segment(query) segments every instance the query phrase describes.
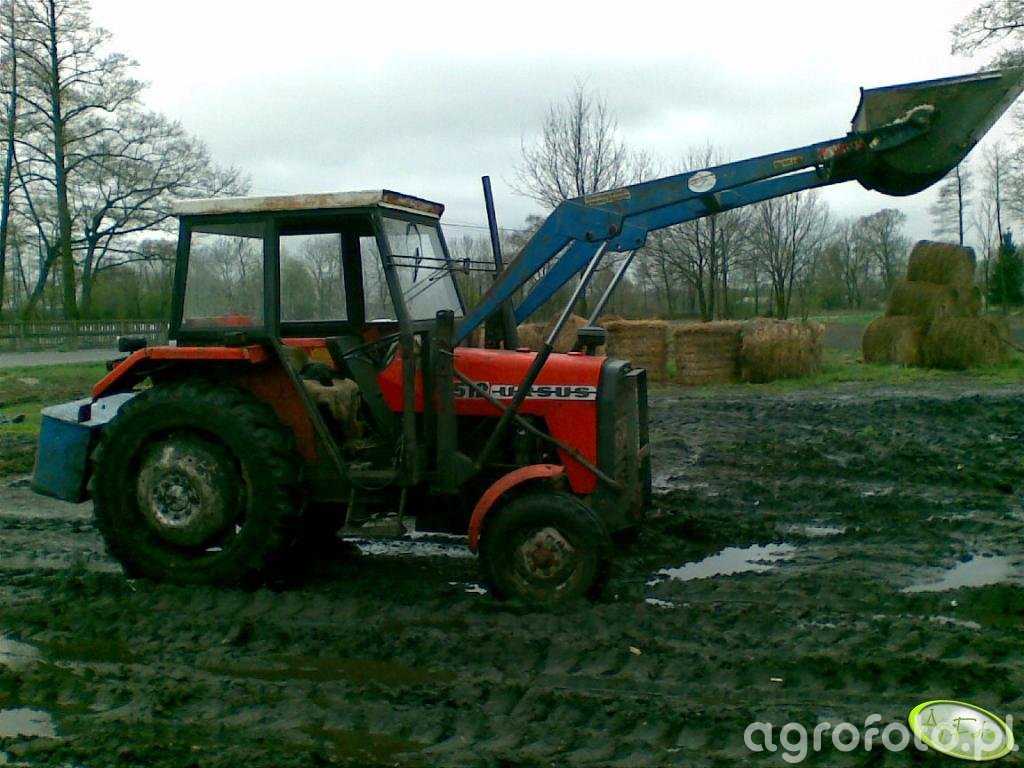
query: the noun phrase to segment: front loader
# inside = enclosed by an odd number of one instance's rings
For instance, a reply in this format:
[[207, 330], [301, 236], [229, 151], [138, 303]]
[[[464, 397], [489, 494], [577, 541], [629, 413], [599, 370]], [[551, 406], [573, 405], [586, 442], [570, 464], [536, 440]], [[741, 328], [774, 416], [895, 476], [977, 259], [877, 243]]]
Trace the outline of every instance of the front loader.
[[[925, 189], [956, 166], [1022, 90], [1021, 70], [1001, 71], [864, 91], [850, 132], [841, 138], [568, 200], [557, 208], [474, 308], [465, 308], [453, 272], [481, 266], [450, 259], [440, 224], [442, 205], [392, 191], [181, 201], [174, 210], [180, 222], [169, 345], [149, 347], [141, 340], [121, 339], [124, 353], [87, 398], [45, 410], [33, 485], [35, 491], [77, 502], [92, 497], [97, 525], [111, 552], [131, 574], [183, 583], [252, 584], [308, 543], [340, 534], [353, 537], [400, 536], [410, 528], [464, 533], [494, 593], [540, 605], [598, 593], [609, 570], [613, 537], [637, 530], [651, 499], [645, 370], [595, 353], [604, 335], [593, 323], [650, 231], [802, 190], [853, 180], [887, 194], [906, 195]], [[553, 343], [604, 256], [612, 252], [628, 253], [572, 353], [553, 353]], [[538, 353], [516, 347], [514, 328], [579, 273], [581, 278]], [[506, 348], [472, 348], [464, 343], [485, 321]], [[546, 268], [515, 307], [515, 294]]]

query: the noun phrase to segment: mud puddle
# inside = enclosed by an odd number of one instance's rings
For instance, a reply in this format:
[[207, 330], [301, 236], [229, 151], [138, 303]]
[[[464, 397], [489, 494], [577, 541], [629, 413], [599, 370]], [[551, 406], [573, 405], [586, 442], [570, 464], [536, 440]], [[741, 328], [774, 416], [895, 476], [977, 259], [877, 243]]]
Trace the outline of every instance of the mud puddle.
[[732, 575], [740, 573], [765, 571], [775, 567], [779, 562], [791, 559], [795, 555], [796, 547], [786, 543], [755, 545], [744, 548], [728, 547], [717, 553], [696, 562], [687, 563], [681, 566], [661, 569], [655, 574], [655, 578], [647, 582], [650, 587], [666, 580], [685, 581]]
[[841, 535], [847, 533], [847, 527], [843, 525], [811, 524], [802, 525], [789, 526], [784, 529], [787, 533], [803, 536], [809, 538], [823, 538]]
[[1004, 582], [1024, 582], [1024, 564], [1020, 560], [1004, 556], [982, 555], [972, 557], [939, 574], [901, 589], [905, 593], [936, 592], [953, 590], [964, 587], [982, 587]]
[[57, 736], [56, 724], [52, 716], [47, 711], [28, 708], [14, 708], [10, 709], [0, 709], [0, 738], [38, 737], [51, 738]]

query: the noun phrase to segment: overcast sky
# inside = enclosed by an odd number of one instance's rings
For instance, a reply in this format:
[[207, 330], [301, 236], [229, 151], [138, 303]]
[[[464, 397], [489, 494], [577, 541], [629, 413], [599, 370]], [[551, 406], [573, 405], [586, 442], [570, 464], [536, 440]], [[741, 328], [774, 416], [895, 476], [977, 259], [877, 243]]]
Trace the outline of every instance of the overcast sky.
[[[448, 224], [484, 224], [479, 176], [492, 175], [500, 224], [513, 229], [540, 207], [510, 189], [522, 142], [535, 137], [550, 103], [565, 99], [580, 78], [608, 100], [625, 141], [654, 155], [668, 171], [677, 168], [688, 149], [710, 142], [734, 160], [844, 135], [858, 102], [859, 89], [976, 71], [984, 62], [950, 56], [950, 27], [977, 4], [974, 0], [749, 1], [603, 2], [388, 2], [213, 0], [92, 0], [94, 21], [114, 33], [114, 47], [139, 61], [138, 76], [149, 83], [147, 105], [179, 120], [208, 143], [217, 161], [238, 165], [251, 175], [254, 194], [268, 194], [388, 188], [444, 202]], [[855, 215], [895, 206], [910, 215], [909, 234], [916, 239], [930, 236], [930, 191], [909, 199], [888, 198], [847, 183], [824, 192], [837, 215]]]

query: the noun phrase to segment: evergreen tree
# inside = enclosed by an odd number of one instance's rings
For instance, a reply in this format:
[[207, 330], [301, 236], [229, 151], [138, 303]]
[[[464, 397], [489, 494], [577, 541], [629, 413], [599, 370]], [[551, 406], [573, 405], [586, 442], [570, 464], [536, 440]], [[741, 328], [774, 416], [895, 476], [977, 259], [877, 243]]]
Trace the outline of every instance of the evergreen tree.
[[1013, 241], [1012, 232], [1008, 231], [1004, 233], [990, 280], [989, 302], [993, 305], [997, 304], [1002, 306], [1005, 312], [1010, 305], [1018, 305], [1024, 302], [1024, 266], [1017, 248]]

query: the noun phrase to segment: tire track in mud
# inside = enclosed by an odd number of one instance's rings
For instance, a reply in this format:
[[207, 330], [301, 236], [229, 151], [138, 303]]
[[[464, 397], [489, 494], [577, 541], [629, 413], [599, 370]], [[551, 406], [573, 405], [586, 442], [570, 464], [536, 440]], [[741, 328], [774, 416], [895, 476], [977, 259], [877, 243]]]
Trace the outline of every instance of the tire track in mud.
[[[4, 710], [31, 707], [55, 716], [58, 738], [0, 737], [0, 751], [31, 765], [303, 765], [605, 766], [782, 764], [779, 754], [752, 756], [741, 743], [749, 722], [861, 722], [872, 712], [897, 723], [920, 701], [957, 695], [1001, 713], [1024, 711], [1024, 669], [1017, 639], [1024, 619], [1024, 594], [1016, 571], [994, 585], [935, 592], [901, 592], [981, 553], [1013, 559], [1022, 555], [1024, 468], [1020, 458], [1024, 388], [1000, 388], [955, 396], [925, 387], [910, 392], [858, 391], [831, 396], [664, 392], [652, 398], [651, 412], [659, 490], [652, 518], [635, 546], [621, 556], [604, 600], [551, 614], [529, 614], [466, 591], [477, 581], [476, 561], [458, 558], [362, 556], [321, 564], [302, 588], [248, 593], [127, 581], [105, 555], [86, 506], [73, 507], [32, 496], [25, 488], [0, 488], [0, 734]], [[776, 542], [793, 545], [792, 555], [764, 571], [682, 582], [656, 576], [659, 569], [696, 561], [720, 549]], [[875, 764], [879, 754], [831, 752], [828, 763]], [[5, 663], [4, 641], [36, 648], [36, 658]], [[904, 753], [886, 756], [886, 765], [912, 762]]]

